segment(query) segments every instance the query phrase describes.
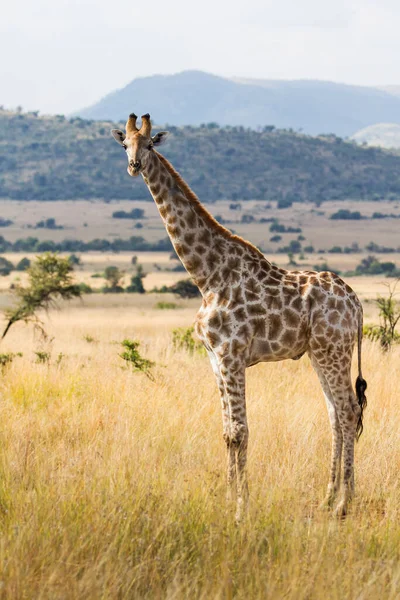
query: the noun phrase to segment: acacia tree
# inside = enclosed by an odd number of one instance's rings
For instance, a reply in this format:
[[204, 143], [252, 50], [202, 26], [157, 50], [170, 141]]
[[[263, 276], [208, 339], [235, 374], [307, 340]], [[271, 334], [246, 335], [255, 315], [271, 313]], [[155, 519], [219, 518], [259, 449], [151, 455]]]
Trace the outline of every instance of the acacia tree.
[[47, 311], [56, 306], [58, 300], [68, 300], [74, 297], [81, 297], [80, 287], [74, 283], [72, 277], [73, 267], [68, 258], [62, 258], [50, 252], [37, 257], [34, 264], [27, 270], [28, 276], [28, 285], [24, 287], [18, 286], [13, 290], [17, 300], [16, 305], [4, 313], [8, 321], [2, 336], [2, 340], [13, 324], [19, 321], [32, 322], [44, 332], [43, 325], [38, 315], [38, 311], [43, 310]]

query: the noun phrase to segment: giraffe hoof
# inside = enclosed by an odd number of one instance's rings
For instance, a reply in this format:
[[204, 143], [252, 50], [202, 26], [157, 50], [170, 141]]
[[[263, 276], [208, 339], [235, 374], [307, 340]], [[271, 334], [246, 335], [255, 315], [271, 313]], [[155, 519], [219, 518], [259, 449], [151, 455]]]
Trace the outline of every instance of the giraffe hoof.
[[348, 509], [346, 503], [342, 502], [340, 502], [337, 506], [334, 512], [334, 516], [339, 519], [344, 519], [348, 513]]

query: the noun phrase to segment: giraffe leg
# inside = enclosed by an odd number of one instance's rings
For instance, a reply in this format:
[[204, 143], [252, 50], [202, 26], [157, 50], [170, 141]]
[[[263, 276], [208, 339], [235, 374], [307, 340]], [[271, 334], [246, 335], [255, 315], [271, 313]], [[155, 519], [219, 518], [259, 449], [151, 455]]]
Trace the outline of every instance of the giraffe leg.
[[358, 404], [352, 387], [350, 374], [351, 362], [349, 358], [347, 366], [340, 363], [335, 363], [324, 361], [323, 365], [318, 361], [331, 392], [333, 401], [343, 438], [343, 457], [344, 461], [343, 478], [340, 499], [335, 511], [336, 516], [346, 516], [348, 509], [348, 505], [354, 493], [354, 448], [356, 433], [356, 428], [360, 413], [360, 408]]
[[229, 416], [229, 438], [228, 445], [230, 456], [234, 453], [236, 469], [237, 491], [237, 499], [236, 522], [241, 521], [243, 514], [247, 512], [248, 504], [248, 487], [246, 466], [247, 460], [248, 435], [248, 429], [246, 412], [245, 389], [245, 365], [239, 364], [237, 360], [232, 364], [231, 360], [225, 362], [223, 357], [220, 361], [220, 370], [225, 390]]
[[343, 439], [342, 432], [332, 393], [322, 370], [311, 354], [310, 359], [313, 367], [317, 374], [323, 391], [326, 403], [332, 431], [332, 440], [331, 463], [330, 476], [326, 495], [319, 508], [331, 508], [334, 502], [340, 487], [341, 461], [342, 455]]
[[220, 367], [218, 363], [217, 358], [212, 351], [208, 351], [208, 353], [212, 367], [217, 383], [220, 395], [222, 414], [223, 432], [223, 436], [227, 449], [227, 500], [232, 501], [236, 496], [236, 486], [237, 482], [236, 475], [236, 466], [235, 449], [231, 441], [231, 421], [230, 416], [229, 403]]

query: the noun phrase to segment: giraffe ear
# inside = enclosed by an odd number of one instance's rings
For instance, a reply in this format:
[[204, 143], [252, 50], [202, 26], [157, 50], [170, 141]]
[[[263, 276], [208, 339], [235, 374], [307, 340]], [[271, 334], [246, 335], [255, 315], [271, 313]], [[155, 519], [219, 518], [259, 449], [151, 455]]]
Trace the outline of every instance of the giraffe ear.
[[164, 143], [164, 142], [169, 134], [165, 131], [161, 131], [152, 137], [152, 141], [154, 146], [158, 146]]
[[120, 130], [116, 129], [112, 129], [111, 132], [112, 135], [117, 142], [122, 145], [125, 139], [126, 135]]

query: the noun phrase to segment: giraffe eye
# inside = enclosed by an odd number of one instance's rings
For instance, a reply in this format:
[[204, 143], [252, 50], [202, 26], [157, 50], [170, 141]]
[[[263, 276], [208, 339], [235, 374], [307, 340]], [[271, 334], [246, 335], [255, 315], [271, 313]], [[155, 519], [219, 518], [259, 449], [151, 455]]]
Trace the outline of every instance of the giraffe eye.
[[153, 146], [153, 144], [149, 144], [148, 146], [148, 150], [151, 150]]

